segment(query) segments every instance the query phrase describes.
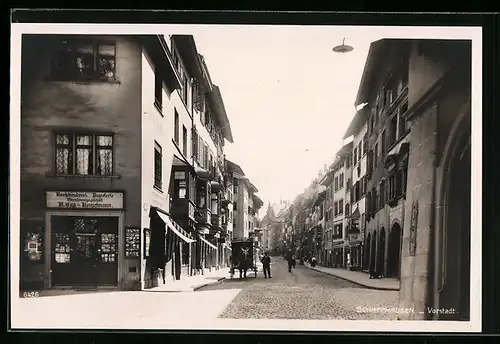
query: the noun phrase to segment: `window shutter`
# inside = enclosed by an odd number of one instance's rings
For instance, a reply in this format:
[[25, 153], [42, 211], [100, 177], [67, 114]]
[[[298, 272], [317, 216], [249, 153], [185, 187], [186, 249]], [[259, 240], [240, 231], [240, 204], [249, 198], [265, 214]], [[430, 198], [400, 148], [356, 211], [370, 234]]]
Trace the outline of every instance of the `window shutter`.
[[385, 203], [388, 199], [389, 197], [389, 187], [390, 183], [388, 179], [385, 183], [385, 201], [384, 199]]

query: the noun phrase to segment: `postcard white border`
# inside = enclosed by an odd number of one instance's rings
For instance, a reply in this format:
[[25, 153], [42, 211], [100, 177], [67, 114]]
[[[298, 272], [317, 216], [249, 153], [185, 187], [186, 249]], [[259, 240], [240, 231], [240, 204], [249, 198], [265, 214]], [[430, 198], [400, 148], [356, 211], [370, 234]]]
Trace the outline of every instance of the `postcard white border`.
[[[327, 320], [208, 320], [204, 323], [189, 324], [187, 319], [174, 326], [164, 329], [244, 330], [322, 331], [407, 332], [481, 332], [482, 254], [482, 135], [482, 27], [411, 27], [365, 26], [349, 26], [349, 30], [358, 31], [375, 30], [386, 33], [385, 38], [403, 38], [468, 39], [472, 40], [472, 146], [472, 191], [471, 228], [475, 230], [471, 238], [471, 305], [470, 310], [471, 322], [425, 321], [367, 321], [359, 320], [349, 321]], [[19, 257], [20, 182], [20, 78], [21, 34], [157, 34], [166, 30], [161, 28], [169, 27], [167, 32], [192, 33], [193, 28], [199, 27], [216, 26], [225, 30], [228, 26], [218, 25], [124, 24], [24, 24], [12, 23], [11, 28], [11, 98], [10, 121], [11, 148], [10, 173], [10, 227], [11, 277], [11, 324], [13, 329], [26, 328], [36, 328], [36, 324], [23, 323], [23, 318], [19, 304], [19, 259], [13, 259]], [[295, 27], [306, 31], [310, 26], [272, 26], [274, 30], [288, 29]], [[245, 25], [250, 30], [263, 30], [270, 29], [270, 25], [255, 26]], [[115, 325], [107, 328], [119, 329], [119, 319]], [[64, 328], [64, 324], [54, 324], [54, 328]], [[328, 26], [342, 30], [347, 26]]]

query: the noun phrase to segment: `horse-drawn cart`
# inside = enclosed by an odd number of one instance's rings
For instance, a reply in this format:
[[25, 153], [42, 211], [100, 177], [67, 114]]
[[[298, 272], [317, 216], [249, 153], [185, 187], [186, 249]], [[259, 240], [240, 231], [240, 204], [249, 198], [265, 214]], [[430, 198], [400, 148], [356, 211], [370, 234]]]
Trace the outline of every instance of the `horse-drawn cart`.
[[236, 270], [242, 270], [242, 272], [245, 270], [254, 272], [256, 279], [258, 270], [257, 267], [257, 258], [256, 249], [253, 241], [232, 241], [231, 244], [232, 253], [231, 266], [231, 277], [232, 279]]

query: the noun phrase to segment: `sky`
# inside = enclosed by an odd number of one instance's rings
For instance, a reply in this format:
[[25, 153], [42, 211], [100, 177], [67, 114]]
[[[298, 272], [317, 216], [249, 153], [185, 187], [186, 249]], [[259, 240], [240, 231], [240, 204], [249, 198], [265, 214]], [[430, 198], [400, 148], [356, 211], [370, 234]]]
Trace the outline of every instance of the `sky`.
[[346, 35], [346, 43], [355, 47], [351, 53], [339, 54], [332, 51], [334, 46], [342, 43], [343, 36], [341, 31], [326, 33], [323, 28], [309, 29], [305, 27], [263, 27], [250, 29], [243, 27], [225, 27], [224, 29], [193, 32], [198, 51], [204, 56], [213, 81], [220, 88], [231, 125], [234, 139], [234, 144], [228, 143], [225, 148], [227, 158], [240, 165], [245, 173], [259, 190], [258, 194], [264, 200], [265, 208], [268, 202], [278, 202], [282, 199], [291, 201], [306, 188], [324, 165], [332, 162], [336, 151], [342, 146], [342, 138], [355, 112], [354, 102], [371, 39]]
[[[343, 144], [343, 136], [355, 113], [354, 103], [365, 63], [370, 43], [382, 38], [405, 37], [430, 37], [436, 38], [437, 28], [432, 28], [423, 35], [421, 30], [412, 34], [399, 27], [369, 27], [297, 26], [205, 26], [183, 26], [182, 33], [193, 34], [199, 53], [204, 56], [213, 82], [219, 86], [230, 122], [234, 140], [233, 144], [227, 143], [225, 147], [226, 157], [241, 166], [246, 175], [259, 190], [258, 195], [265, 201], [259, 215], [265, 214], [268, 202], [293, 201], [297, 195], [303, 192], [320, 170], [333, 162], [335, 153]], [[345, 54], [334, 53], [331, 48], [342, 43], [344, 37], [346, 44], [353, 46], [354, 50]]]

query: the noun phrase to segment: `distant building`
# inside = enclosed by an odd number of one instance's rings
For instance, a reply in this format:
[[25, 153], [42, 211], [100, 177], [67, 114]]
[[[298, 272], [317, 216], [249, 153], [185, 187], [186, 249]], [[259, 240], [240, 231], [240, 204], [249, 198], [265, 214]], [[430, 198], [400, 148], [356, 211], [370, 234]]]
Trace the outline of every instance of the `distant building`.
[[[386, 276], [399, 276], [401, 281], [400, 296], [401, 307], [414, 309], [411, 314], [398, 314], [401, 319], [429, 319], [470, 320], [470, 235], [471, 159], [470, 155], [471, 131], [471, 41], [445, 40], [416, 40], [384, 39], [371, 43], [357, 98], [356, 105], [368, 103], [360, 114], [367, 123], [367, 177], [365, 255], [368, 266]], [[431, 314], [426, 307], [454, 309], [458, 312], [452, 314]]]

